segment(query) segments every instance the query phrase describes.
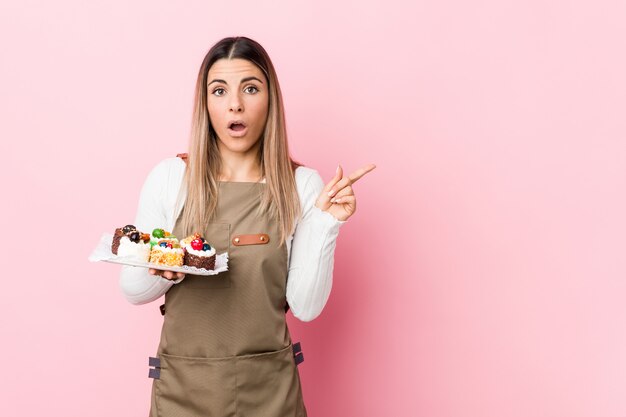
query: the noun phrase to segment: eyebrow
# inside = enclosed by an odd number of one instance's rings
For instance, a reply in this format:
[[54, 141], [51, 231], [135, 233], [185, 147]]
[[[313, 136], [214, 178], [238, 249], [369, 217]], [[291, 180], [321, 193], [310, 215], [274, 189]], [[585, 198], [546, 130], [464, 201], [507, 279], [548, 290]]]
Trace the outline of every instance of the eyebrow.
[[[251, 76], [249, 77], [243, 78], [240, 82], [240, 84], [246, 82], [246, 81], [255, 80], [263, 84], [263, 82], [259, 79], [257, 77]], [[225, 81], [221, 79], [214, 79], [207, 84], [207, 86], [213, 83], [218, 82], [228, 85], [229, 84]]]

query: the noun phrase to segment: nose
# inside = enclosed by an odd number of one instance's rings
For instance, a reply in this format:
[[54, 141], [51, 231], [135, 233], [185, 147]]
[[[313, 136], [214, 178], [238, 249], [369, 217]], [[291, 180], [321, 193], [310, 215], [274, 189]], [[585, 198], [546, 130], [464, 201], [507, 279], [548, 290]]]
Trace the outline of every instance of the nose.
[[240, 98], [237, 95], [233, 95], [231, 99], [230, 105], [230, 109], [231, 111], [240, 112], [244, 109], [243, 108]]

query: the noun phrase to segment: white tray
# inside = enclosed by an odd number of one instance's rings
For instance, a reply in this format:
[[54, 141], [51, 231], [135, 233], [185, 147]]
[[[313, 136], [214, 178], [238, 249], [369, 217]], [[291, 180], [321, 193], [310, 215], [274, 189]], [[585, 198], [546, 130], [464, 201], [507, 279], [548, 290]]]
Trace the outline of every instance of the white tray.
[[98, 245], [91, 254], [88, 259], [93, 262], [101, 261], [126, 265], [178, 272], [196, 275], [215, 275], [228, 270], [228, 252], [221, 253], [216, 256], [215, 268], [211, 270], [202, 268], [198, 268], [184, 265], [180, 267], [158, 265], [153, 263], [139, 261], [126, 257], [121, 257], [116, 255], [111, 252], [111, 248], [113, 235], [105, 232], [102, 236]]

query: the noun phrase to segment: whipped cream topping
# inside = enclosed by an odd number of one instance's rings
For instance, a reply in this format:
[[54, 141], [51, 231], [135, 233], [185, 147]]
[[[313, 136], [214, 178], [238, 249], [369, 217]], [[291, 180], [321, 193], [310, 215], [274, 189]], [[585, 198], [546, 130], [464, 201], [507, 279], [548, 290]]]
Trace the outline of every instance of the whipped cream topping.
[[188, 253], [201, 257], [209, 257], [215, 254], [216, 252], [215, 248], [211, 245], [211, 249], [207, 251], [201, 250], [196, 250], [192, 248], [190, 244], [189, 245], [185, 245], [183, 246]]
[[146, 260], [149, 256], [150, 249], [150, 245], [140, 240], [138, 243], [132, 242], [127, 236], [123, 236], [120, 240], [120, 244], [118, 250], [118, 256], [122, 257], [126, 257], [126, 256], [142, 260]]
[[156, 245], [151, 249], [153, 250], [157, 250], [161, 251], [165, 253], [180, 253], [180, 254], [184, 253], [182, 248], [172, 248], [164, 247], [157, 245]]

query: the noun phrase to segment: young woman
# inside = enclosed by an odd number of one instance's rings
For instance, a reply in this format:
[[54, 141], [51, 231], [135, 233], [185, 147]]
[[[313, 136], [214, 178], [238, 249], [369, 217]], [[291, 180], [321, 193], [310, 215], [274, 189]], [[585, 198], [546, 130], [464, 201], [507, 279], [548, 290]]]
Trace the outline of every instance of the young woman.
[[339, 229], [355, 211], [356, 205], [352, 184], [376, 166], [369, 165], [344, 178], [340, 165], [333, 180], [325, 184], [316, 170], [297, 163], [289, 155], [282, 97], [276, 74], [269, 57], [260, 44], [246, 37], [224, 38], [210, 49], [203, 61], [197, 79], [189, 152], [161, 161], [149, 174], [142, 189], [135, 224], [139, 230], [165, 229], [182, 239], [198, 230], [219, 253], [229, 252], [229, 270], [214, 276], [199, 276], [126, 266], [121, 270], [120, 285], [127, 299], [134, 304], [144, 304], [165, 295], [165, 304], [161, 306], [164, 322], [156, 357], [150, 358], [152, 385], [151, 416], [306, 416], [297, 365], [303, 357], [298, 344], [292, 344], [284, 313], [290, 308], [295, 317], [303, 321], [313, 320], [321, 313], [331, 290], [334, 251]]

